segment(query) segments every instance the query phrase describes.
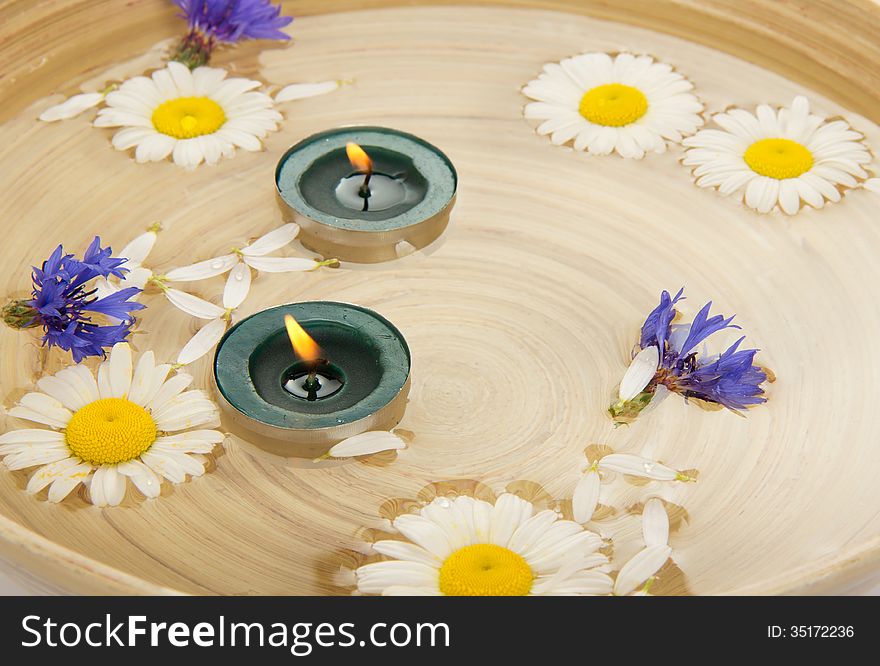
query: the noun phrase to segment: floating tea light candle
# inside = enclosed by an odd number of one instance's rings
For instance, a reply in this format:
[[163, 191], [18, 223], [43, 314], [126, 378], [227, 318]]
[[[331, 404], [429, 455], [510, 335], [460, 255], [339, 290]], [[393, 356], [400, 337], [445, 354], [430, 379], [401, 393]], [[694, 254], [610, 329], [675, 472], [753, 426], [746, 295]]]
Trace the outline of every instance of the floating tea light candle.
[[402, 418], [410, 383], [410, 353], [403, 336], [392, 324], [375, 312], [359, 306], [334, 302], [317, 301], [278, 306], [258, 313], [236, 324], [219, 343], [214, 362], [214, 374], [219, 395], [233, 423], [272, 441], [268, 447], [283, 454], [313, 458], [322, 454], [337, 441], [370, 430], [392, 428]]
[[292, 147], [280, 160], [275, 175], [280, 204], [287, 215], [301, 227], [300, 241], [307, 247], [323, 255], [360, 263], [372, 263], [390, 260], [399, 256], [401, 247], [423, 248], [437, 238], [447, 226], [457, 189], [457, 173], [448, 158], [435, 147], [410, 134], [379, 127], [354, 127], [327, 131], [312, 136]]

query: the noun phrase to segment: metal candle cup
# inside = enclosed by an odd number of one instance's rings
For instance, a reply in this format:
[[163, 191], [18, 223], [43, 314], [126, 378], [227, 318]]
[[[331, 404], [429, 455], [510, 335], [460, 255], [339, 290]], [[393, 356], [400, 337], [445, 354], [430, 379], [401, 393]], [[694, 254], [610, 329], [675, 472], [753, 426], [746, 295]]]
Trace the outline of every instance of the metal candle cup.
[[[219, 343], [214, 360], [214, 377], [219, 398], [234, 425], [262, 437], [256, 443], [283, 455], [313, 458], [325, 453], [330, 446], [340, 440], [368, 430], [392, 428], [402, 419], [410, 384], [410, 352], [402, 335], [390, 322], [376, 312], [356, 305], [326, 301], [314, 301], [277, 306], [257, 313], [233, 326]], [[286, 314], [291, 315], [320, 347], [323, 358], [316, 363], [302, 360], [293, 350], [283, 319]], [[316, 390], [307, 383], [316, 374], [320, 385]]]
[[[391, 260], [399, 256], [401, 243], [407, 243], [418, 249], [426, 247], [446, 229], [457, 191], [457, 174], [451, 162], [439, 149], [413, 135], [391, 129], [378, 127], [351, 127], [331, 130], [313, 135], [290, 148], [278, 162], [275, 179], [279, 203], [289, 220], [301, 226], [300, 239], [304, 246], [326, 257], [361, 263], [373, 263]], [[361, 197], [366, 173], [352, 166], [346, 151], [349, 142], [359, 145], [373, 162], [367, 189], [374, 190], [368, 200]], [[366, 209], [359, 204], [367, 201]]]

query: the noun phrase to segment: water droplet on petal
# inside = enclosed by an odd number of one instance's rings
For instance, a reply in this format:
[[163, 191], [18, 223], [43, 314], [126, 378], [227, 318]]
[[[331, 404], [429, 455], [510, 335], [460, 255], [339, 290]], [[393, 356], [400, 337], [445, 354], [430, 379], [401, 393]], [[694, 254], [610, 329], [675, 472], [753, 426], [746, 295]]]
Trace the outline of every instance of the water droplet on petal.
[[439, 506], [444, 507], [442, 508], [447, 508], [451, 506], [451, 502], [446, 498], [439, 498], [438, 501]]
[[234, 275], [236, 281], [242, 281], [243, 279], [243, 275], [240, 273], [236, 273], [235, 277]]
[[219, 260], [215, 261], [211, 263], [211, 268], [214, 269], [219, 269], [223, 267], [223, 262]]
[[653, 462], [645, 462], [643, 465], [645, 472], [650, 473], [653, 469], [655, 465]]

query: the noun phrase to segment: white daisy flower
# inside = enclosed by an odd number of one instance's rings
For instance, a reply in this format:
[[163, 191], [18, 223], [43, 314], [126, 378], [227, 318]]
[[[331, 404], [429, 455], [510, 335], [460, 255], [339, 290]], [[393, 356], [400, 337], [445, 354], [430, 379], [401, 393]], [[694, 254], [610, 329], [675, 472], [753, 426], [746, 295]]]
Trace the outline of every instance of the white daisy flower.
[[262, 86], [261, 82], [242, 78], [226, 78], [226, 71], [217, 68], [199, 67], [193, 70], [178, 62], [171, 61], [165, 68], [153, 72], [151, 77], [139, 76], [125, 81], [119, 89], [107, 95], [105, 108], [101, 109], [94, 123], [98, 127], [124, 127], [113, 136], [112, 145], [119, 150], [135, 149], [135, 158], [138, 162], [161, 161], [172, 155], [174, 163], [187, 168], [194, 168], [202, 162], [215, 165], [222, 157], [231, 157], [237, 147], [251, 151], [260, 151], [261, 141], [270, 131], [275, 131], [282, 118], [269, 95], [255, 90]]
[[871, 161], [871, 155], [862, 141], [863, 136], [842, 120], [830, 121], [811, 113], [808, 100], [802, 96], [796, 96], [790, 108], [774, 110], [769, 105], [758, 105], [755, 114], [740, 108], [713, 115], [713, 121], [722, 129], [704, 129], [683, 142], [689, 147], [682, 161], [683, 165], [693, 167], [697, 186], [716, 188], [723, 195], [735, 194], [743, 198], [747, 206], [761, 213], [768, 213], [777, 205], [786, 214], [793, 215], [801, 209], [801, 201], [815, 208], [822, 208], [826, 200], [836, 202], [841, 200], [841, 189], [857, 187], [858, 180], [869, 177], [863, 166]]
[[668, 141], [679, 143], [683, 135], [690, 134], [703, 124], [701, 113], [704, 105], [691, 92], [693, 85], [668, 65], [656, 62], [651, 57], [622, 53], [614, 57], [604, 53], [588, 53], [545, 65], [542, 74], [523, 88], [523, 94], [536, 101], [526, 105], [524, 112], [526, 118], [544, 121], [536, 128], [540, 135], [549, 135], [554, 144], [561, 145], [573, 140], [575, 150], [586, 150], [591, 154], [604, 155], [616, 152], [623, 157], [641, 159], [648, 152], [663, 153]]
[[467, 496], [435, 499], [416, 513], [400, 515], [393, 522], [393, 528], [407, 540], [383, 540], [373, 544], [374, 550], [390, 559], [361, 566], [356, 571], [358, 592], [370, 594], [402, 595], [496, 596], [609, 594], [612, 588], [611, 578], [606, 574], [608, 558], [598, 551], [604, 545], [601, 538], [572, 521], [562, 519], [552, 510], [537, 511], [531, 503], [511, 494], [503, 494], [493, 504]]
[[0, 455], [10, 470], [41, 466], [31, 477], [27, 485], [28, 493], [36, 493], [49, 486], [48, 500], [60, 502], [82, 482], [88, 487], [91, 502], [97, 506], [118, 505], [125, 495], [127, 478], [147, 498], [159, 496], [162, 477], [174, 483], [184, 482], [187, 475], [200, 476], [205, 472], [202, 454], [209, 453], [225, 436], [214, 429], [190, 430], [199, 427], [213, 428], [219, 425], [219, 410], [203, 390], [186, 390], [193, 379], [189, 375], [177, 374], [169, 379], [170, 364], [157, 365], [152, 350], [143, 354], [133, 369], [132, 351], [127, 343], [114, 345], [108, 360], [99, 365], [96, 378], [85, 365], [76, 365], [37, 380], [38, 391], [26, 394], [8, 413], [12, 416], [44, 425], [50, 428], [13, 430], [0, 436]]

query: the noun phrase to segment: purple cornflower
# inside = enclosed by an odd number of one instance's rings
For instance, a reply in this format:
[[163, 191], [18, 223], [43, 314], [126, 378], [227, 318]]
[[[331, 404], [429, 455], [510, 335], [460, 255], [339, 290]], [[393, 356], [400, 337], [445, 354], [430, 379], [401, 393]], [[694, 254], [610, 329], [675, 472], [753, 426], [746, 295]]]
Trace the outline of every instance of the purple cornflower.
[[673, 297], [666, 291], [662, 292], [659, 305], [649, 314], [642, 328], [639, 343], [640, 351], [636, 354], [620, 385], [619, 400], [608, 409], [615, 421], [624, 423], [632, 421], [650, 402], [657, 388], [662, 386], [687, 398], [697, 398], [739, 412], [766, 401], [761, 384], [768, 379], [767, 371], [753, 363], [757, 349], [740, 349], [744, 335], [719, 355], [707, 356], [698, 354], [695, 348], [713, 334], [726, 329], [740, 329], [732, 323], [733, 316], [726, 318], [722, 315], [710, 316], [711, 301], [702, 308], [689, 325], [672, 325], [678, 313], [674, 306], [683, 298], [683, 288]]
[[263, 39], [286, 40], [290, 37], [280, 30], [292, 21], [293, 17], [280, 15], [281, 8], [275, 5], [269, 0], [172, 0], [182, 11], [181, 17], [186, 18], [190, 31], [179, 46], [173, 58], [193, 68], [206, 64], [215, 45], [219, 43], [235, 43], [244, 39]]
[[[97, 297], [89, 284], [94, 278], [114, 276], [121, 279], [127, 271], [122, 265], [126, 259], [113, 257], [111, 248], [101, 248], [100, 238], [96, 237], [80, 260], [65, 252], [60, 244], [40, 268], [32, 268], [33, 299], [12, 302], [3, 309], [4, 321], [13, 327], [22, 328], [40, 326], [44, 329], [43, 344], [48, 347], [57, 346], [69, 352], [77, 363], [87, 356], [104, 356], [104, 349], [126, 340], [134, 320], [130, 312], [144, 308], [142, 304], [129, 301], [142, 291], [135, 287], [125, 288], [102, 298]], [[93, 322], [90, 313], [97, 313], [119, 322], [111, 325], [100, 325]]]

